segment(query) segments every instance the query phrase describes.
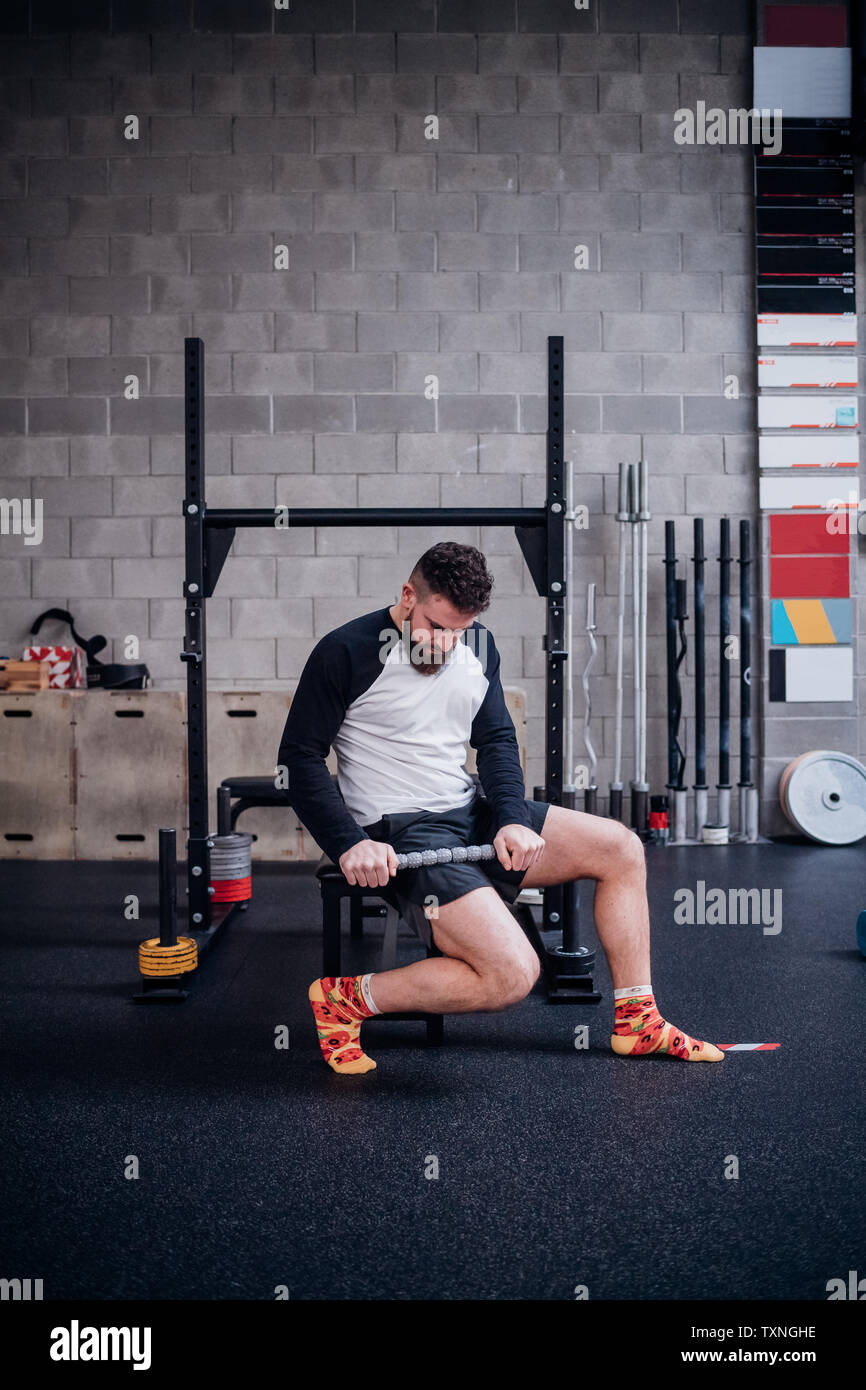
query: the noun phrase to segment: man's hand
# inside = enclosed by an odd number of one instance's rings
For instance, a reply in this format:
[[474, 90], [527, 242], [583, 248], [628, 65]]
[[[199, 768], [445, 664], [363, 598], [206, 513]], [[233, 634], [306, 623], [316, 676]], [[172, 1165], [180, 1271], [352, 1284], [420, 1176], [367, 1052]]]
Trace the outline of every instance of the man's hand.
[[348, 883], [372, 888], [384, 886], [397, 871], [398, 864], [396, 852], [390, 844], [370, 839], [365, 839], [356, 843], [339, 858], [339, 865]]
[[518, 823], [501, 827], [493, 841], [499, 862], [508, 870], [524, 871], [536, 863], [542, 856], [546, 841], [529, 828]]

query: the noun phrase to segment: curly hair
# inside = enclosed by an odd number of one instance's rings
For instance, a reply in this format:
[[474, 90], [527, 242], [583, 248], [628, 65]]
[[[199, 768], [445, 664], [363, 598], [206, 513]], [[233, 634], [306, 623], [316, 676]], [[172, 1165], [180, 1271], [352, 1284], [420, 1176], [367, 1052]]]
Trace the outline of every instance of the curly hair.
[[417, 562], [408, 580], [424, 600], [432, 595], [445, 597], [459, 613], [480, 613], [488, 608], [494, 581], [488, 570], [485, 557], [477, 548], [455, 542], [446, 541], [437, 543], [426, 551]]

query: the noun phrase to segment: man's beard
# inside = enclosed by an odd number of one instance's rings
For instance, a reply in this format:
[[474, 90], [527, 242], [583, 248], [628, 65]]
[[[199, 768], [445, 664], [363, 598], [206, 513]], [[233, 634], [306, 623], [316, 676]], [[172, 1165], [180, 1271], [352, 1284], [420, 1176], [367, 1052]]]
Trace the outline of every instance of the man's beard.
[[409, 652], [410, 664], [416, 672], [424, 676], [431, 676], [437, 674], [451, 659], [454, 648], [446, 653], [441, 653], [437, 661], [421, 661], [417, 659], [417, 654], [412, 652], [410, 643]]

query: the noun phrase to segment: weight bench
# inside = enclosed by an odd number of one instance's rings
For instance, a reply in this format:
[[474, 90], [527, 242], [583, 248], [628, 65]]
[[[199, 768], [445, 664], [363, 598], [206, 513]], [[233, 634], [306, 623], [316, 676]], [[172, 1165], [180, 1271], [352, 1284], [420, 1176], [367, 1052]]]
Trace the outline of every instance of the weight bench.
[[256, 807], [282, 807], [292, 810], [287, 789], [275, 788], [273, 776], [231, 776], [222, 779], [217, 795], [218, 834], [222, 835], [234, 832], [239, 817], [245, 810]]

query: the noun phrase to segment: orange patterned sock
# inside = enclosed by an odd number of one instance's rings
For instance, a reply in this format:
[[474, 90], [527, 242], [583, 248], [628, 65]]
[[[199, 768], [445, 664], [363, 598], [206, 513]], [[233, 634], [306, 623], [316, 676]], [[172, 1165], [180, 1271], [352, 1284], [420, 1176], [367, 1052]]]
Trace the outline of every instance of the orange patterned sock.
[[313, 982], [308, 992], [316, 1023], [319, 1042], [324, 1060], [338, 1073], [359, 1074], [375, 1068], [377, 1063], [366, 1055], [360, 1045], [360, 1029], [362, 1020], [378, 1012], [366, 1002], [363, 984], [367, 983], [367, 993], [369, 998], [369, 979], [361, 976], [348, 977], [324, 977]]
[[611, 1048], [616, 1054], [637, 1056], [660, 1052], [691, 1061], [719, 1061], [724, 1059], [724, 1053], [712, 1044], [691, 1037], [664, 1020], [657, 1007], [650, 987], [645, 986], [615, 991], [615, 1027], [611, 1039]]

